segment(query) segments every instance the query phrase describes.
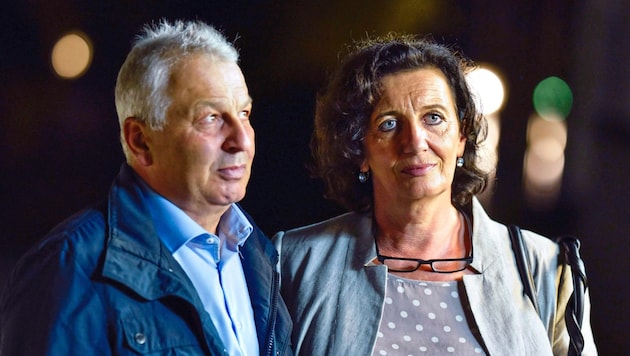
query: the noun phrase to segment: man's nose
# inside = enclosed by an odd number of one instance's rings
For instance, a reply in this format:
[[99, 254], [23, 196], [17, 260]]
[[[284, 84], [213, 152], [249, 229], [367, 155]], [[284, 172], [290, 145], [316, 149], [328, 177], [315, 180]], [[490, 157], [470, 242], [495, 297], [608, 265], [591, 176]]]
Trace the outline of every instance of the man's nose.
[[249, 150], [254, 143], [254, 132], [248, 120], [244, 120], [235, 118], [230, 121], [229, 125], [226, 125], [226, 138], [223, 145], [223, 149], [227, 152], [236, 152]]

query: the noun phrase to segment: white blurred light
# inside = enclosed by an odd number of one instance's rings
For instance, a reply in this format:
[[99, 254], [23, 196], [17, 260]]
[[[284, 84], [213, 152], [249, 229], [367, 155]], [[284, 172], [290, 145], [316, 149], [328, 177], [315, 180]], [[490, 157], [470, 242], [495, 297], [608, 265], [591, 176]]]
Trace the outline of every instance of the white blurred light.
[[481, 66], [467, 73], [466, 78], [473, 94], [478, 108], [485, 115], [489, 115], [494, 113], [501, 109], [503, 105], [505, 97], [505, 90], [503, 82], [498, 74], [494, 71], [486, 67]]
[[485, 191], [481, 193], [478, 197], [485, 206], [491, 205], [491, 199], [498, 160], [498, 145], [500, 137], [500, 117], [499, 113], [503, 105], [505, 98], [505, 90], [504, 85], [498, 74], [492, 70], [490, 65], [480, 65], [466, 73], [466, 79], [476, 105], [478, 111], [486, 117], [488, 125], [488, 130], [486, 139], [479, 144], [478, 158], [477, 163], [480, 168], [488, 172], [489, 178], [488, 185]]
[[84, 74], [90, 65], [92, 60], [92, 46], [87, 36], [79, 32], [73, 32], [65, 35], [57, 41], [52, 51], [51, 60], [53, 68], [56, 74], [62, 78], [69, 79], [74, 79]]
[[488, 173], [488, 184], [486, 188], [478, 197], [481, 202], [484, 206], [489, 207], [491, 203], [491, 199], [493, 192], [494, 183], [496, 175], [496, 169], [498, 162], [498, 146], [500, 135], [500, 119], [497, 112], [487, 116], [486, 117], [488, 124], [488, 131], [486, 139], [479, 144], [477, 163], [480, 168]]
[[498, 115], [493, 114], [486, 117], [488, 125], [488, 130], [486, 139], [479, 144], [478, 163], [479, 167], [487, 171], [494, 171], [498, 162], [498, 146], [500, 134], [500, 121]]

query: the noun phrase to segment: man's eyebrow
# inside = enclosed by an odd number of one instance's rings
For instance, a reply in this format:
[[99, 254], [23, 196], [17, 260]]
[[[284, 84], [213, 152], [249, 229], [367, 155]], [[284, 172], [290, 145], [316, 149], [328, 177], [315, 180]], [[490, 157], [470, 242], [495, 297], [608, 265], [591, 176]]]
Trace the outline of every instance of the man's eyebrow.
[[[197, 103], [196, 107], [202, 107], [206, 106], [213, 107], [219, 107], [225, 104], [226, 100], [221, 99], [217, 98], [217, 99], [210, 98], [210, 99], [203, 100]], [[241, 107], [247, 106], [253, 104], [253, 100], [251, 96], [246, 97], [248, 98], [238, 101], [238, 105]]]
[[245, 106], [252, 105], [253, 103], [253, 98], [250, 96], [248, 96], [247, 99], [241, 102], [241, 106]]

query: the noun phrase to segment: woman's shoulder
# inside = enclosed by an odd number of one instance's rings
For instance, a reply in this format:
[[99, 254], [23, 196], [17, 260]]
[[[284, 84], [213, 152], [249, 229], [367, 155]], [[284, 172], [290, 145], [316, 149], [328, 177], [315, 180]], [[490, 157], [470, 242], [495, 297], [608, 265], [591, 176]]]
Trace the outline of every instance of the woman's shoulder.
[[[484, 241], [480, 241], [480, 244], [488, 248], [492, 246], [501, 250], [507, 249], [512, 251], [512, 245], [510, 241], [508, 225], [489, 217], [479, 202], [475, 201], [473, 205], [473, 214], [475, 222], [475, 230], [478, 236], [483, 236]], [[533, 231], [523, 227], [521, 230], [524, 244], [531, 259], [536, 260], [555, 261], [559, 250], [557, 243], [552, 239], [539, 233]]]
[[317, 244], [335, 243], [346, 238], [354, 238], [358, 236], [363, 236], [367, 234], [371, 234], [371, 215], [351, 212], [350, 212], [321, 221], [307, 225], [276, 233], [273, 239], [276, 240], [281, 239], [283, 245], [291, 244], [292, 245]]
[[372, 221], [368, 216], [369, 215], [352, 212], [348, 212], [319, 222], [287, 230], [284, 234], [291, 236], [300, 236], [319, 235], [322, 233], [337, 233], [342, 231], [351, 229], [358, 224], [365, 223], [367, 220]]
[[531, 260], [533, 260], [532, 263], [548, 265], [547, 268], [555, 268], [560, 250], [559, 246], [555, 241], [550, 238], [535, 232], [526, 229], [522, 229], [523, 240]]

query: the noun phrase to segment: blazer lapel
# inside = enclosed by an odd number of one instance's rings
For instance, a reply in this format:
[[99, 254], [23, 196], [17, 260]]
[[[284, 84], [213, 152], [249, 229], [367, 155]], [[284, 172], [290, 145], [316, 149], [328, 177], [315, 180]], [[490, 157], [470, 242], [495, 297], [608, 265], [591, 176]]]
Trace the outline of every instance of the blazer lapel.
[[345, 272], [340, 283], [340, 301], [351, 301], [342, 308], [338, 308], [338, 325], [347, 325], [352, 326], [336, 330], [334, 354], [341, 355], [355, 354], [360, 355], [371, 355], [382, 316], [386, 287], [387, 270], [385, 266], [379, 265], [374, 265], [370, 263], [376, 256], [376, 252], [371, 227], [372, 222], [370, 217], [363, 215], [356, 226], [357, 231], [352, 234], [353, 238], [348, 239], [347, 258], [350, 269]]
[[480, 273], [473, 275], [465, 275], [463, 279], [466, 295], [473, 319], [483, 343], [490, 355], [500, 355], [509, 350], [515, 354], [532, 354], [541, 355], [550, 354], [551, 350], [548, 345], [541, 344], [540, 340], [547, 340], [547, 335], [538, 315], [522, 292], [522, 286], [516, 270], [512, 251], [510, 246], [506, 228], [490, 219], [481, 208], [478, 201], [473, 200], [473, 240], [475, 255], [471, 266]]

